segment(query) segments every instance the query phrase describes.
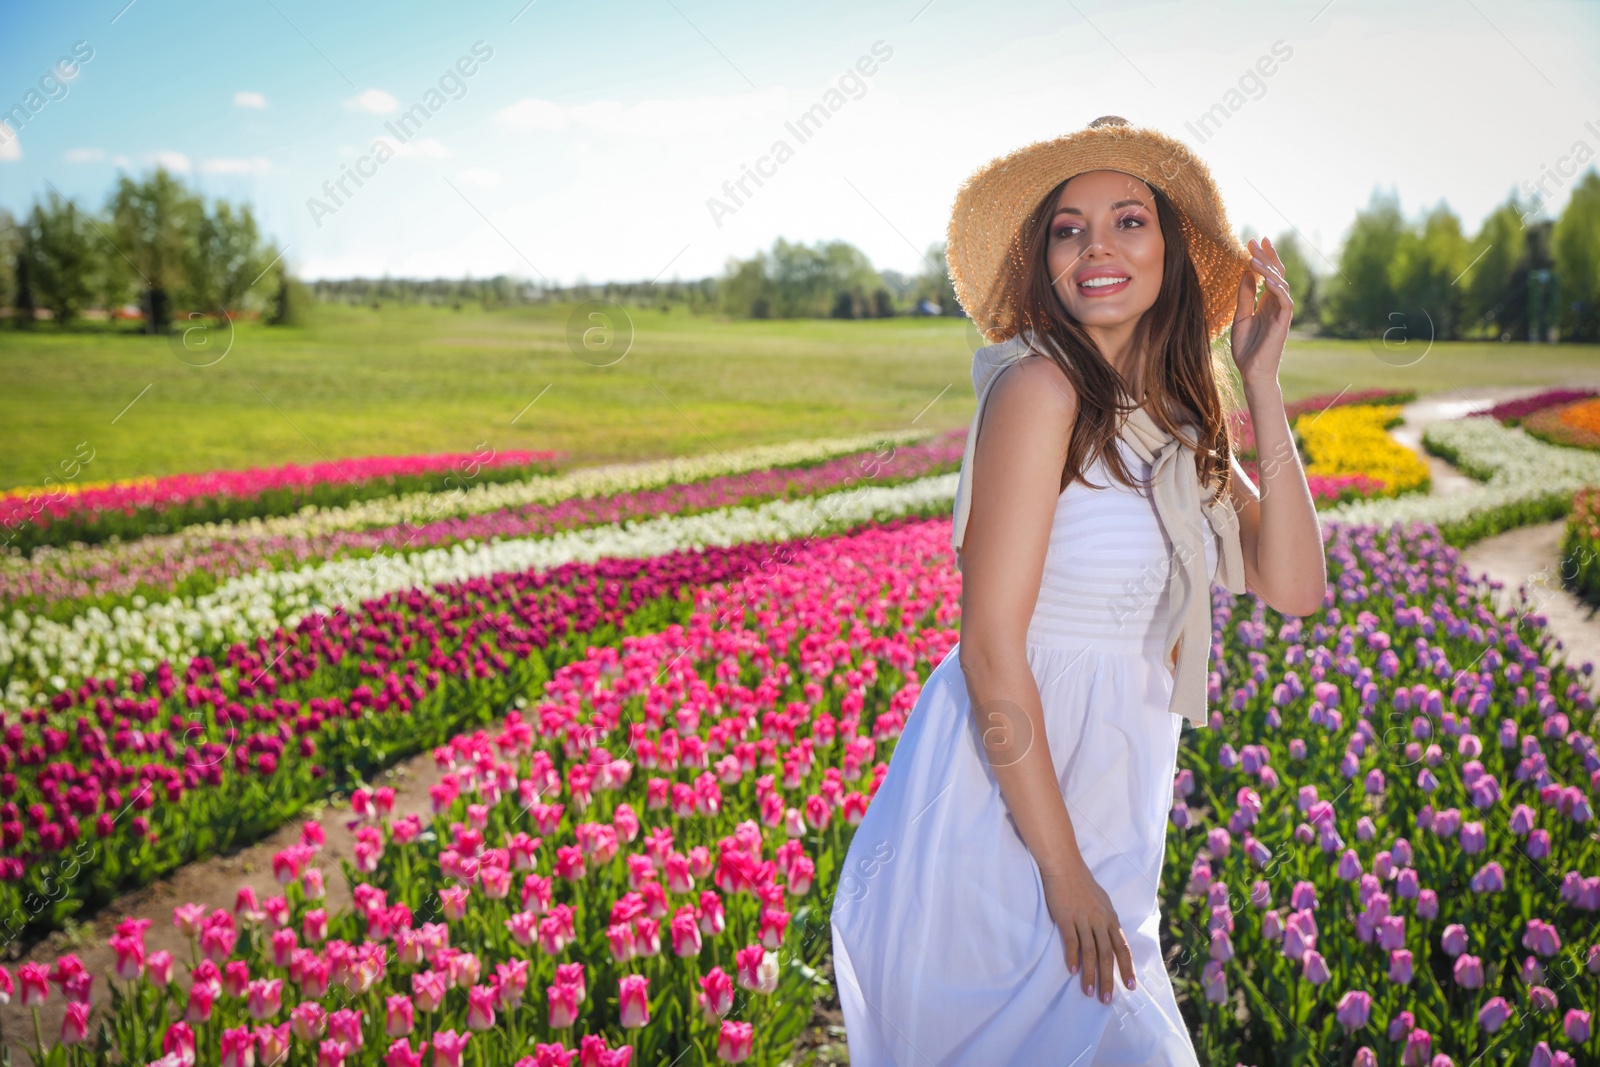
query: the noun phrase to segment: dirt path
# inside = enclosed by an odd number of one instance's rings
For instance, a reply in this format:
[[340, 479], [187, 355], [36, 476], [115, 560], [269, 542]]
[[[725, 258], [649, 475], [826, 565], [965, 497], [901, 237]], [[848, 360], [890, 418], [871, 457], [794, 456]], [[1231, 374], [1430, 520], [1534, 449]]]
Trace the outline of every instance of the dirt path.
[[[1565, 519], [1511, 530], [1478, 542], [1464, 550], [1462, 561], [1472, 577], [1483, 576], [1500, 586], [1493, 594], [1500, 611], [1509, 615], [1519, 610], [1544, 616], [1567, 662], [1576, 667], [1587, 661], [1600, 665], [1600, 619], [1595, 608], [1562, 586], [1561, 545], [1565, 529]], [[1548, 386], [1526, 387], [1475, 387], [1424, 396], [1403, 408], [1404, 423], [1390, 430], [1391, 435], [1423, 456], [1429, 463], [1434, 494], [1447, 494], [1477, 483], [1440, 457], [1427, 454], [1421, 446], [1422, 428], [1430, 421], [1457, 417], [1495, 403], [1544, 391]], [[1600, 675], [1588, 678], [1589, 691], [1600, 698]]]

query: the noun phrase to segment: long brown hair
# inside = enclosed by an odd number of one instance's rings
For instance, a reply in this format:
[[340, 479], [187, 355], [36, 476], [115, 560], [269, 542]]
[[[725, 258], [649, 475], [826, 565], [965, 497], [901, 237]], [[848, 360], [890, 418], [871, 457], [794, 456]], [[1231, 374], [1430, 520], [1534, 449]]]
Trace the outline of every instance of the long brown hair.
[[[1194, 448], [1198, 474], [1204, 487], [1216, 479], [1219, 497], [1230, 489], [1232, 447], [1227, 412], [1237, 407], [1225, 364], [1209, 341], [1202, 291], [1178, 210], [1160, 189], [1147, 183], [1153, 192], [1165, 245], [1162, 282], [1156, 301], [1141, 317], [1134, 334], [1134, 352], [1144, 354], [1134, 372], [1142, 378], [1143, 400], [1155, 422]], [[1090, 333], [1067, 311], [1054, 288], [1046, 257], [1054, 208], [1066, 179], [1045, 196], [1013, 239], [1013, 251], [996, 282], [998, 294], [1017, 309], [1021, 330], [1030, 333], [1033, 351], [1053, 361], [1068, 378], [1079, 401], [1060, 484], [1062, 492], [1079, 477], [1095, 455], [1104, 456], [1111, 474], [1130, 488], [1137, 484], [1120, 451], [1112, 446], [1121, 417], [1136, 406], [1121, 376], [1105, 357]], [[1173, 405], [1188, 411], [1198, 422], [1198, 442], [1183, 433]]]

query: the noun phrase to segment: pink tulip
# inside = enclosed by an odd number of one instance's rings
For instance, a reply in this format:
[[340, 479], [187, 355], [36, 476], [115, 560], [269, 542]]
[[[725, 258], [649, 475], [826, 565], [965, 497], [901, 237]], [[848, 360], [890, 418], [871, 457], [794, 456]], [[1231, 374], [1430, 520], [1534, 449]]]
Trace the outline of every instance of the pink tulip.
[[342, 1009], [328, 1014], [328, 1027], [329, 1037], [345, 1046], [348, 1052], [363, 1047], [363, 1012], [358, 1009]]
[[386, 1035], [392, 1038], [411, 1034], [414, 1029], [414, 1006], [411, 998], [403, 994], [394, 994], [386, 997]]
[[247, 988], [248, 996], [248, 1012], [254, 1020], [261, 1021], [275, 1017], [281, 1011], [283, 981], [279, 979], [259, 979], [250, 982]]
[[717, 1049], [717, 1056], [722, 1062], [737, 1063], [743, 1062], [749, 1058], [753, 1051], [753, 1024], [731, 1020], [723, 1020], [721, 1024]]
[[42, 964], [29, 962], [19, 965], [17, 973], [22, 986], [21, 1003], [23, 1007], [35, 1007], [45, 1003], [49, 994], [49, 968]]
[[325, 1008], [315, 1001], [304, 1001], [291, 1010], [291, 1022], [293, 1033], [298, 1040], [309, 1043], [319, 1040], [326, 1033], [327, 1021], [327, 1013]]
[[196, 981], [190, 988], [184, 1017], [185, 1021], [192, 1023], [202, 1023], [210, 1020], [216, 994], [210, 985]]
[[286, 1060], [289, 1052], [291, 1027], [289, 1022], [277, 1025], [262, 1024], [256, 1028], [255, 1033], [257, 1042], [260, 1067], [271, 1067]]
[[467, 991], [468, 1003], [467, 1025], [469, 1029], [479, 1031], [491, 1029], [495, 1024], [495, 990], [489, 986], [475, 985]]
[[548, 1010], [548, 1026], [552, 1029], [563, 1029], [574, 1025], [578, 1016], [579, 1001], [576, 988], [568, 985], [558, 983], [547, 986]]
[[426, 1013], [437, 1011], [449, 989], [448, 975], [431, 970], [412, 975], [412, 985], [416, 1008]]
[[255, 1040], [249, 1029], [245, 1027], [222, 1030], [220, 1041], [221, 1061], [222, 1067], [253, 1067], [255, 1060]]
[[1591, 1016], [1589, 1012], [1574, 1008], [1568, 1010], [1564, 1018], [1564, 1031], [1569, 1040], [1576, 1046], [1584, 1045], [1590, 1040], [1591, 1032]]
[[164, 1054], [174, 1057], [185, 1067], [194, 1067], [197, 1058], [196, 1037], [191, 1027], [185, 1022], [177, 1021], [170, 1024], [164, 1037], [162, 1046]]
[[65, 1013], [61, 1024], [60, 1042], [64, 1045], [73, 1045], [81, 1043], [86, 1039], [90, 1006], [85, 1003], [68, 1003], [65, 1007]]
[[619, 1003], [620, 1025], [626, 1029], [631, 1029], [644, 1026], [649, 1022], [648, 987], [649, 981], [646, 976], [631, 974], [622, 976], [619, 981]]
[[468, 1033], [457, 1034], [453, 1029], [434, 1033], [434, 1067], [460, 1067], [464, 1050], [472, 1035]]
[[348, 1049], [344, 1042], [330, 1037], [322, 1041], [318, 1048], [318, 1067], [344, 1067]]
[[384, 1067], [423, 1067], [424, 1054], [429, 1045], [427, 1041], [422, 1042], [415, 1051], [411, 1050], [409, 1039], [401, 1038], [392, 1043], [385, 1056]]

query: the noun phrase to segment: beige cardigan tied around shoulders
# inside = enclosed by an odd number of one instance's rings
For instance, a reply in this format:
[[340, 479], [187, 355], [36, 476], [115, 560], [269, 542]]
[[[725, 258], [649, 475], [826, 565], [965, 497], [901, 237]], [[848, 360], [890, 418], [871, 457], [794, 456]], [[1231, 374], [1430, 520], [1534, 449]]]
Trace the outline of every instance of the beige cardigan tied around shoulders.
[[[1151, 492], [1158, 516], [1175, 552], [1169, 579], [1171, 612], [1163, 645], [1176, 656], [1176, 669], [1169, 709], [1199, 727], [1206, 725], [1207, 668], [1211, 650], [1211, 599], [1200, 517], [1203, 513], [1221, 540], [1216, 581], [1235, 595], [1246, 591], [1237, 515], [1229, 499], [1203, 500], [1193, 449], [1156, 424], [1144, 407], [1138, 407], [1124, 418], [1120, 436], [1142, 460], [1151, 463]], [[976, 351], [971, 374], [978, 403], [966, 440], [953, 514], [953, 548], [961, 549], [971, 506], [971, 484], [977, 434], [989, 388], [1002, 370], [1031, 352], [1023, 333]]]

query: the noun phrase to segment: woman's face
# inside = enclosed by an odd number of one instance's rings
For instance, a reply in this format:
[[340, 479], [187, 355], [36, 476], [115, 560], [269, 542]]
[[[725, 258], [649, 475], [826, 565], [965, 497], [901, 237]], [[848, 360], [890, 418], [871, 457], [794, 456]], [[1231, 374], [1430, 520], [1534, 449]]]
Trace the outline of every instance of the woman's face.
[[1075, 175], [1064, 185], [1053, 209], [1046, 254], [1053, 287], [1067, 312], [1092, 332], [1111, 331], [1124, 337], [1156, 299], [1162, 283], [1164, 242], [1152, 190], [1143, 180], [1115, 170], [1098, 169]]

